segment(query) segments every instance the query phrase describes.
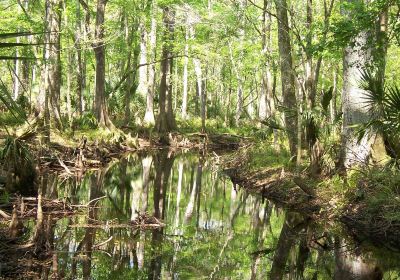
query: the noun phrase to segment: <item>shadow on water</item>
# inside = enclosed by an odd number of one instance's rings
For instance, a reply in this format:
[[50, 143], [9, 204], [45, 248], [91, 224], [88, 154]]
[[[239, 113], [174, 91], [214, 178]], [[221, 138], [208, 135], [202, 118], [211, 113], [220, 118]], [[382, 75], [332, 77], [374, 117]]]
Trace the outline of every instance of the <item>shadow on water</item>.
[[[234, 185], [213, 168], [213, 158], [189, 154], [174, 155], [165, 150], [157, 153], [143, 155], [133, 154], [111, 165], [106, 169], [89, 173], [80, 178], [64, 178], [48, 175], [41, 179], [40, 193], [46, 198], [68, 199], [73, 204], [84, 204], [90, 202], [92, 206], [79, 214], [56, 220], [46, 216], [41, 220], [31, 220], [26, 223], [29, 229], [25, 234], [27, 239], [35, 240], [37, 246], [47, 246], [51, 254], [30, 269], [32, 278], [101, 279], [398, 279], [400, 275], [399, 255], [365, 245], [355, 244], [344, 232], [340, 225], [327, 225], [315, 222], [296, 213], [288, 212], [259, 197], [250, 195]], [[122, 222], [133, 220], [144, 211], [165, 222], [166, 227], [160, 229], [143, 231], [130, 228], [98, 227], [93, 226], [97, 221]]]

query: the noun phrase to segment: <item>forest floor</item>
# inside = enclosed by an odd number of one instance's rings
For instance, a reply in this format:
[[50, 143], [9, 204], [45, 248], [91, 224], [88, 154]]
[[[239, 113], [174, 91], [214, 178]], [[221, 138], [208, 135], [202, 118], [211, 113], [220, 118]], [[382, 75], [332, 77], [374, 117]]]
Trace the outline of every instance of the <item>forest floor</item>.
[[[289, 158], [270, 148], [264, 149], [264, 153], [260, 152], [259, 147], [256, 145], [224, 158], [223, 163], [224, 173], [236, 184], [243, 187], [250, 192], [261, 196], [272, 201], [277, 205], [293, 211], [298, 212], [317, 220], [330, 221], [334, 220], [342, 222], [358, 241], [367, 240], [379, 246], [383, 246], [395, 251], [400, 251], [400, 198], [400, 176], [397, 171], [374, 168], [367, 170], [356, 170], [346, 176], [336, 173], [322, 176], [311, 176], [306, 168], [300, 171], [289, 164]], [[267, 158], [272, 158], [271, 163], [266, 165]]]

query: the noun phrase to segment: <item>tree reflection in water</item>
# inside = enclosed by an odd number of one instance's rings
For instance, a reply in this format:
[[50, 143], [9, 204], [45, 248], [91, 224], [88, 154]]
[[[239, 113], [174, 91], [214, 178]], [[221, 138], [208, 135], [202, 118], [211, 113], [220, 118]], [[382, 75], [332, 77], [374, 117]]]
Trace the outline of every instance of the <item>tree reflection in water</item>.
[[[42, 178], [42, 193], [47, 197], [67, 198], [74, 204], [84, 204], [92, 200], [93, 207], [81, 214], [55, 221], [48, 217], [29, 224], [32, 228], [29, 233], [34, 237], [36, 231], [46, 232], [44, 242], [50, 245], [53, 253], [47, 265], [42, 268], [40, 274], [43, 279], [57, 276], [73, 279], [222, 279], [381, 279], [385, 275], [399, 275], [398, 256], [391, 256], [394, 262], [387, 263], [384, 257], [365, 252], [363, 248], [356, 250], [350, 239], [338, 235], [322, 225], [315, 224], [298, 214], [287, 212], [277, 207], [273, 203], [248, 193], [237, 186], [233, 186], [229, 180], [210, 168], [213, 160], [209, 157], [190, 154], [175, 155], [167, 151], [150, 154], [129, 156], [103, 170], [86, 174], [79, 179], [62, 179], [52, 176]], [[147, 232], [133, 229], [100, 228], [90, 227], [95, 221], [128, 222], [142, 212], [146, 212], [164, 221], [167, 227]]]

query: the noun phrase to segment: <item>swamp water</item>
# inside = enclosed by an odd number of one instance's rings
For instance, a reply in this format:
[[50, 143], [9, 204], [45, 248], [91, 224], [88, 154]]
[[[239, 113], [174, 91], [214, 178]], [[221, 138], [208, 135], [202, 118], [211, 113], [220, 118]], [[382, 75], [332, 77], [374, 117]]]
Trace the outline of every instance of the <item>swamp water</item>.
[[[370, 279], [400, 279], [400, 259], [395, 255], [380, 249], [365, 245], [357, 245], [348, 238], [339, 224], [326, 225], [306, 220], [298, 214], [288, 212], [263, 199], [235, 186], [215, 168], [216, 159], [212, 157], [202, 157], [194, 153], [174, 155], [162, 151], [151, 154], [132, 154], [102, 170], [89, 172], [80, 178], [66, 178], [49, 175], [43, 176], [41, 185], [43, 197], [67, 199], [73, 204], [84, 205], [91, 201], [97, 206], [73, 216], [63, 218], [53, 222], [48, 228], [54, 248], [53, 257], [34, 271], [41, 279], [50, 278], [55, 269], [62, 278], [73, 279]], [[114, 228], [113, 223], [128, 223], [144, 211], [166, 223], [165, 228], [150, 230], [138, 230], [130, 228]], [[34, 232], [35, 220], [27, 222], [29, 230], [25, 234], [28, 239]], [[94, 227], [97, 222], [108, 223], [102, 227]]]

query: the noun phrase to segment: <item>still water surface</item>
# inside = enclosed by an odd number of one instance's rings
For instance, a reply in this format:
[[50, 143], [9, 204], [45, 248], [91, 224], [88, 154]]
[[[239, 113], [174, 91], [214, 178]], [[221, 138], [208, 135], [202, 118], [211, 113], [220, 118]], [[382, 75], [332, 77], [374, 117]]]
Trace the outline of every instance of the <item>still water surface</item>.
[[[72, 204], [85, 204], [98, 198], [97, 207], [77, 215], [59, 220], [53, 225], [56, 260], [59, 274], [67, 279], [400, 279], [400, 258], [396, 255], [368, 245], [357, 245], [347, 237], [340, 225], [316, 224], [297, 214], [284, 211], [267, 200], [247, 193], [242, 189], [235, 186], [216, 169], [214, 158], [195, 154], [185, 154], [173, 155], [163, 151], [151, 154], [132, 154], [102, 170], [87, 173], [82, 178], [66, 179], [49, 175], [42, 179], [42, 192], [49, 198], [68, 198]], [[144, 211], [162, 220], [167, 225], [162, 229], [141, 231], [127, 228], [115, 228], [107, 226], [101, 228], [90, 226], [98, 222], [124, 223], [134, 219]], [[41, 274], [43, 278], [52, 272], [42, 268]]]

